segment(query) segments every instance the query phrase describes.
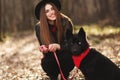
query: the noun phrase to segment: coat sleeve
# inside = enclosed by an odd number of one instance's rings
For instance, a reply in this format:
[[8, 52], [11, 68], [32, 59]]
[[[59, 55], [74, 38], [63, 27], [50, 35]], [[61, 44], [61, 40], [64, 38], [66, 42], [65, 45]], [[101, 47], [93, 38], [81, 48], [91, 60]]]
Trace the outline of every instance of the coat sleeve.
[[35, 31], [37, 39], [39, 43], [39, 46], [41, 44], [40, 33], [40, 28], [38, 24], [35, 26]]

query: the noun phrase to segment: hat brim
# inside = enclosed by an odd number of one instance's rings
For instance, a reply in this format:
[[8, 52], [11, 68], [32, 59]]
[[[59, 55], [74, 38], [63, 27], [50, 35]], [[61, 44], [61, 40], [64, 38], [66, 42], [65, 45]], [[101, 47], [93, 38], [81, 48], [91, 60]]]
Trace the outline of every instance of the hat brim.
[[39, 20], [40, 16], [40, 11], [41, 7], [47, 3], [52, 3], [56, 6], [59, 11], [61, 10], [61, 5], [59, 1], [60, 0], [43, 0], [41, 1], [36, 5], [35, 10], [35, 15], [38, 20]]

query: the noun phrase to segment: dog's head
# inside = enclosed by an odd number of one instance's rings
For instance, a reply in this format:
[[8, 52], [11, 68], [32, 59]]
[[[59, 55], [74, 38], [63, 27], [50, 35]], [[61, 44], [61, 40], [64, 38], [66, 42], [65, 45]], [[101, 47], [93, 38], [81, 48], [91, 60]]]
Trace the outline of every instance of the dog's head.
[[67, 33], [67, 37], [66, 35], [67, 39], [68, 42], [67, 43], [69, 44], [69, 48], [71, 51], [73, 55], [78, 55], [82, 53], [84, 51], [89, 47], [89, 45], [86, 39], [86, 34], [83, 28], [80, 28], [79, 32], [76, 34], [70, 34], [68, 30]]

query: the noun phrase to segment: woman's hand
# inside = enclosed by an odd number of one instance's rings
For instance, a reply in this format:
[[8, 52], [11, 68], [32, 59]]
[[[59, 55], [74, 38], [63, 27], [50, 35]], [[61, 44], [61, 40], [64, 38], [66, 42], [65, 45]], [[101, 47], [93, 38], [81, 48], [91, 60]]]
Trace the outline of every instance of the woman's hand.
[[41, 45], [39, 48], [40, 51], [44, 53], [47, 53], [49, 51], [47, 46], [45, 45]]
[[56, 43], [52, 43], [54, 44], [49, 44], [48, 49], [50, 52], [55, 52], [56, 50], [60, 50], [60, 45]]
[[50, 44], [47, 46], [45, 45], [41, 45], [39, 48], [40, 51], [44, 53], [47, 53], [48, 51], [53, 52], [57, 51], [55, 50], [60, 50], [60, 45], [56, 43], [52, 43], [54, 44]]

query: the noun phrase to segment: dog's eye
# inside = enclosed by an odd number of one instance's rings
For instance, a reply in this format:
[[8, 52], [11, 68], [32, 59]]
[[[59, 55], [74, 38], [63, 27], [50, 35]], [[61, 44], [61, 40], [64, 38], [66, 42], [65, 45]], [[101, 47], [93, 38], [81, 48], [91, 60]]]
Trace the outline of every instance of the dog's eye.
[[81, 45], [81, 42], [78, 42], [79, 45]]

